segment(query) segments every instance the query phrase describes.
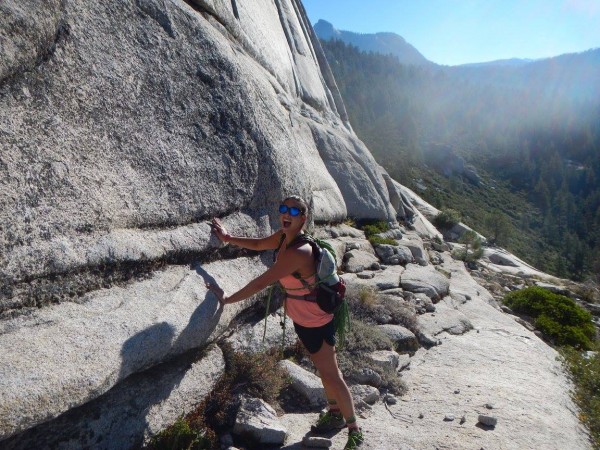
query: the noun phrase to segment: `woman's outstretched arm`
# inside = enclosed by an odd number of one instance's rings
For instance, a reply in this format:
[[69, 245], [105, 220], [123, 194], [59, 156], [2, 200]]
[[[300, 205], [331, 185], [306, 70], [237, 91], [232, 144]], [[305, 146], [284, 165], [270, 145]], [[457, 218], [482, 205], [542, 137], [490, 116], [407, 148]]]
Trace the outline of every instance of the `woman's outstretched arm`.
[[256, 238], [238, 237], [230, 235], [222, 224], [217, 218], [213, 218], [211, 226], [216, 235], [219, 240], [241, 247], [256, 251], [276, 249], [280, 241], [282, 234], [282, 229], [265, 238]]
[[235, 303], [243, 300], [257, 293], [271, 284], [288, 275], [298, 270], [302, 267], [307, 257], [312, 258], [311, 249], [291, 249], [286, 252], [285, 258], [281, 258], [270, 268], [264, 273], [250, 282], [245, 287], [228, 297], [221, 288], [214, 284], [206, 283], [206, 287], [215, 293], [221, 303], [226, 304]]

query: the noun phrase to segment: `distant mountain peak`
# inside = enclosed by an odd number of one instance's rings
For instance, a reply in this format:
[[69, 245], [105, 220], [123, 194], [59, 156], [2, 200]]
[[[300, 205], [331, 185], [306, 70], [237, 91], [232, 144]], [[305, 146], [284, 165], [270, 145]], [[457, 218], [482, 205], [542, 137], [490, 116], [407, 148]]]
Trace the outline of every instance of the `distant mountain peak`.
[[419, 51], [410, 44], [401, 36], [392, 32], [364, 33], [360, 33], [336, 29], [333, 24], [320, 18], [313, 26], [315, 32], [320, 39], [325, 40], [330, 40], [334, 39], [339, 40], [357, 47], [362, 51], [386, 54], [391, 54], [397, 57], [402, 64], [421, 65], [431, 65], [433, 63], [425, 58]]
[[340, 32], [331, 23], [325, 20], [321, 19], [319, 19], [315, 25], [313, 27], [316, 32], [319, 32], [323, 34], [328, 34], [328, 33], [332, 35]]

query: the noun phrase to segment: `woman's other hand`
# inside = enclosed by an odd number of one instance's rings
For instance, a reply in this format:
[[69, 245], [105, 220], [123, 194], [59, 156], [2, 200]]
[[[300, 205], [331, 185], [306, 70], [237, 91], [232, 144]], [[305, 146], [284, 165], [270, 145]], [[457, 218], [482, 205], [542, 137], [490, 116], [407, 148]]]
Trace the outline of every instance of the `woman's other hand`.
[[218, 285], [207, 282], [206, 281], [205, 285], [208, 290], [214, 293], [217, 298], [221, 304], [227, 304], [227, 298], [224, 293], [223, 289], [218, 286]]
[[223, 242], [228, 242], [231, 238], [230, 234], [229, 234], [225, 228], [217, 218], [213, 218], [212, 221], [211, 225], [212, 229], [217, 237], [217, 238]]

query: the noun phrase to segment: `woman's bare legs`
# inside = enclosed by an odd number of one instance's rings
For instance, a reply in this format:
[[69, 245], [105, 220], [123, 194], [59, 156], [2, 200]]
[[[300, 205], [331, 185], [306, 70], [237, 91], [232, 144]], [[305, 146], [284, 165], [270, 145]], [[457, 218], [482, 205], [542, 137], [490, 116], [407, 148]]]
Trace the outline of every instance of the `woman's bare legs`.
[[348, 388], [338, 367], [335, 350], [335, 348], [324, 341], [318, 352], [310, 355], [313, 363], [319, 372], [326, 394], [328, 400], [336, 400], [338, 406], [345, 419], [354, 419], [355, 413], [352, 397]]

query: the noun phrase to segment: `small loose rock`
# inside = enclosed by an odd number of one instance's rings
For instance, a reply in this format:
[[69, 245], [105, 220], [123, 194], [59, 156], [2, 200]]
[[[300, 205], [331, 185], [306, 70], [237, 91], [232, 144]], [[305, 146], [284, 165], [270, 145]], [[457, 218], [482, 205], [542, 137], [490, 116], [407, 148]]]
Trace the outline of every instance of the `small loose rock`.
[[446, 414], [444, 420], [445, 421], [453, 421], [455, 420], [455, 416], [452, 414]]
[[385, 402], [390, 405], [394, 405], [398, 402], [397, 401], [396, 397], [390, 394], [387, 394], [385, 397]]
[[497, 418], [496, 418], [492, 416], [483, 415], [479, 415], [478, 417], [478, 421], [484, 425], [491, 427], [495, 427], [497, 423]]

